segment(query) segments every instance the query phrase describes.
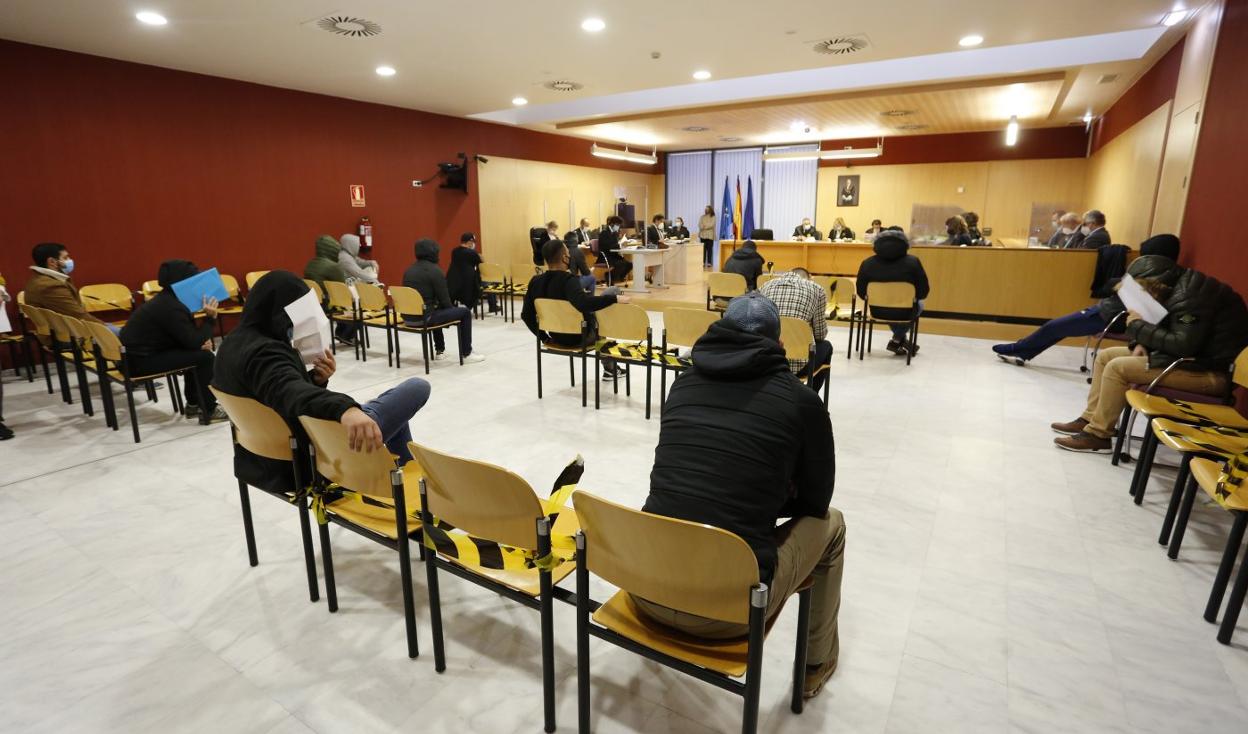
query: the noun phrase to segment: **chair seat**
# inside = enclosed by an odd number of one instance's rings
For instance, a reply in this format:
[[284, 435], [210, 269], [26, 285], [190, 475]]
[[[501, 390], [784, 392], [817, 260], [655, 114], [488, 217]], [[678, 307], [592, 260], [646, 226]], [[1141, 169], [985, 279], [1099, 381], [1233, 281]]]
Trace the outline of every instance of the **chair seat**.
[[605, 347], [606, 341], [600, 341], [595, 347], [596, 351], [601, 355], [610, 357], [615, 360], [635, 364], [645, 364], [658, 359], [653, 355], [660, 350], [654, 349], [648, 355], [645, 340], [633, 342], [614, 342], [613, 346]]
[[[1149, 394], [1171, 400], [1207, 404], [1227, 404], [1223, 395], [1211, 395], [1183, 390], [1162, 385], [1157, 385]], [[1128, 389], [1143, 392], [1147, 390], [1148, 384], [1131, 383]]]
[[1177, 402], [1155, 395], [1150, 395], [1137, 390], [1128, 390], [1126, 396], [1129, 406], [1146, 417], [1163, 417], [1185, 423], [1204, 421], [1236, 429], [1248, 429], [1248, 420], [1241, 415], [1231, 406], [1215, 404], [1195, 404], [1184, 401]]
[[1242, 486], [1224, 494], [1218, 491], [1217, 487], [1221, 472], [1222, 463], [1203, 459], [1194, 459], [1191, 463], [1190, 468], [1193, 477], [1201, 488], [1224, 509], [1235, 511], [1248, 511], [1248, 489]]
[[460, 321], [456, 320], [427, 326], [423, 326], [404, 321], [400, 319], [398, 323], [393, 326], [400, 330], [412, 332], [425, 332], [459, 325]]
[[229, 315], [242, 313], [243, 309], [243, 306], [218, 306], [217, 311], [218, 315], [225, 314]]
[[[385, 503], [373, 504], [348, 495], [326, 505], [326, 511], [330, 514], [391, 540], [397, 539], [395, 528], [395, 515], [393, 506]], [[414, 511], [409, 508], [408, 529], [410, 534], [420, 531], [421, 523], [420, 518], [414, 515]]]
[[1226, 455], [1234, 455], [1248, 451], [1248, 436], [1244, 437], [1227, 436], [1163, 418], [1158, 418], [1152, 422], [1152, 430], [1160, 443], [1173, 450], [1186, 453], [1218, 453]]
[[595, 344], [583, 346], [567, 346], [558, 344], [553, 342], [543, 341], [542, 348], [548, 351], [579, 355], [583, 352], [592, 353], [596, 346]]
[[[540, 578], [538, 569], [514, 570], [504, 570], [492, 569], [461, 563], [456, 559], [444, 556], [439, 557], [473, 573], [491, 580], [532, 597], [537, 597], [540, 593]], [[573, 561], [562, 563], [551, 572], [552, 584], [558, 584], [575, 570], [577, 564]]]

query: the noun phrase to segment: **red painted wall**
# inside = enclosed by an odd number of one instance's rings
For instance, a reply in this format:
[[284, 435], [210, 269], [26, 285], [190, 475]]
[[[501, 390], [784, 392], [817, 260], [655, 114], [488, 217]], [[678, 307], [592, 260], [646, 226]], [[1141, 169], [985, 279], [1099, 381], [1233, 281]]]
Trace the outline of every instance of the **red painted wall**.
[[1099, 118], [1093, 123], [1091, 152], [1095, 152], [1175, 96], [1185, 40], [1180, 40], [1143, 75]]
[[[903, 164], [1058, 158], [1083, 158], [1087, 149], [1087, 137], [1082, 126], [1022, 130], [1016, 146], [1006, 146], [1004, 142], [1004, 129], [997, 131], [922, 135], [891, 137], [884, 139], [884, 153], [879, 158], [857, 159], [851, 161], [819, 160], [819, 167], [836, 167]], [[871, 148], [876, 146], [878, 139], [865, 139], [824, 141], [822, 148], [829, 149], [848, 147]]]
[[1244, 205], [1248, 200], [1248, 146], [1243, 122], [1248, 118], [1248, 81], [1244, 78], [1248, 67], [1248, 0], [1228, 0], [1219, 32], [1190, 182], [1181, 235], [1184, 246], [1184, 264], [1210, 274], [1232, 285], [1243, 294], [1248, 295], [1248, 239], [1245, 235]]
[[[5, 75], [4, 133], [0, 135], [0, 268], [15, 294], [26, 280], [31, 246], [45, 240], [65, 242], [76, 260], [76, 283], [121, 282], [133, 287], [156, 276], [159, 261], [184, 257], [240, 277], [249, 270], [285, 268], [301, 273], [318, 235], [353, 231], [361, 214], [369, 215], [375, 227], [376, 255], [387, 278], [395, 278], [412, 259], [412, 243], [428, 235], [448, 246], [464, 231], [480, 231], [475, 167], [470, 165], [470, 194], [429, 187], [414, 190], [409, 182], [431, 176], [439, 161], [452, 161], [458, 151], [634, 171], [647, 167], [590, 157], [588, 141], [521, 129], [158, 68], [0, 40], [0, 68], [17, 71]], [[349, 206], [350, 184], [365, 185], [367, 208]]]

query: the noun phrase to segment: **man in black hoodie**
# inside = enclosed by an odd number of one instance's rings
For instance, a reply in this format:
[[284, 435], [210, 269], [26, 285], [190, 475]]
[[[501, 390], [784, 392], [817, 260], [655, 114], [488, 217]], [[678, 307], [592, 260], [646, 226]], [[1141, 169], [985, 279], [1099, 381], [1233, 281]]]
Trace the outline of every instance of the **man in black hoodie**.
[[[645, 512], [711, 525], [737, 534], [751, 546], [758, 560], [760, 579], [771, 588], [767, 613], [771, 618], [805, 579], [813, 576], [811, 619], [804, 695], [815, 696], [835, 669], [839, 653], [838, 619], [845, 530], [842, 514], [829, 506], [835, 477], [834, 441], [828, 413], [818, 396], [792, 374], [780, 340], [780, 315], [774, 304], [757, 292], [732, 299], [723, 317], [693, 346], [692, 366], [675, 380], [664, 410]], [[745, 636], [747, 626], [702, 618], [634, 597], [639, 610], [659, 622], [699, 637], [720, 639]], [[779, 518], [793, 518], [777, 527]]]
[[203, 325], [197, 325], [191, 312], [175, 295], [171, 285], [199, 273], [194, 263], [184, 260], [168, 260], [161, 264], [158, 273], [158, 282], [162, 290], [133, 313], [118, 336], [125, 347], [130, 368], [137, 375], [157, 373], [194, 366], [194, 371], [184, 373], [184, 388], [187, 417], [199, 416], [201, 424], [227, 419], [206, 387], [212, 382], [214, 362], [212, 332], [217, 310], [216, 300], [206, 299], [201, 307], [207, 317]]
[[747, 240], [740, 248], [736, 249], [724, 264], [722, 268], [723, 272], [740, 274], [745, 278], [748, 290], [755, 290], [758, 276], [762, 273], [764, 265], [764, 259], [757, 251], [756, 243], [752, 240]]
[[[417, 241], [414, 247], [415, 261], [403, 274], [403, 285], [418, 290], [425, 304], [425, 314], [423, 325], [431, 326], [459, 321], [457, 328], [460, 340], [460, 353], [465, 363], [474, 363], [484, 361], [483, 355], [473, 353], [472, 338], [472, 313], [468, 308], [454, 305], [450, 296], [446, 276], [438, 265], [440, 247], [434, 240], [426, 238]], [[432, 332], [435, 348], [435, 359], [443, 359], [445, 348], [444, 329], [437, 329]]]
[[[291, 272], [275, 270], [261, 277], [249, 291], [238, 326], [226, 336], [219, 348], [213, 386], [228, 394], [256, 400], [277, 412], [296, 435], [302, 435], [299, 416], [338, 421], [347, 429], [351, 450], [371, 452], [385, 448], [398, 457], [401, 465], [412, 458], [406, 444], [412, 439], [408, 422], [429, 398], [430, 385], [420, 378], [410, 378], [362, 405], [347, 395], [326, 389], [337, 365], [330, 351], [315, 360], [310, 371], [291, 342], [292, 323], [285, 309], [309, 291], [308, 286]], [[289, 491], [293, 488], [290, 463], [257, 456], [235, 445], [235, 476], [253, 486], [273, 491]]]
[[[876, 238], [873, 245], [874, 255], [863, 261], [856, 277], [856, 288], [859, 298], [865, 299], [868, 285], [873, 282], [904, 282], [915, 286], [915, 298], [919, 301], [917, 310], [922, 311], [923, 301], [930, 293], [929, 281], [921, 262], [917, 257], [908, 254], [909, 240], [900, 228], [891, 227], [882, 231]], [[885, 348], [897, 355], [903, 355], [908, 348], [912, 356], [918, 352], [918, 346], [906, 340], [908, 323], [889, 324], [894, 335]], [[872, 314], [882, 318], [905, 320], [912, 318], [912, 309], [886, 308], [872, 307]]]

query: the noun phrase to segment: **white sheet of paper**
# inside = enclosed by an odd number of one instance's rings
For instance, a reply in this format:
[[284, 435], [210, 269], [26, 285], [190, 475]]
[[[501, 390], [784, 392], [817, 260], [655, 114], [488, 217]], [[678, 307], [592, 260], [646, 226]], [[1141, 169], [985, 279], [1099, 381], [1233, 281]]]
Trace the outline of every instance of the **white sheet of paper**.
[[1136, 282], [1133, 277], [1128, 274], [1123, 276], [1118, 293], [1120, 299], [1128, 310], [1138, 313], [1143, 320], [1151, 324], [1158, 324], [1168, 315], [1168, 311]]
[[7, 304], [0, 300], [0, 333], [4, 332], [8, 332], [12, 330], [7, 310]]
[[330, 322], [323, 312], [313, 292], [309, 290], [305, 295], [285, 307], [286, 312], [292, 323], [292, 344], [299, 352], [305, 364], [310, 365], [326, 351], [330, 349], [331, 343]]

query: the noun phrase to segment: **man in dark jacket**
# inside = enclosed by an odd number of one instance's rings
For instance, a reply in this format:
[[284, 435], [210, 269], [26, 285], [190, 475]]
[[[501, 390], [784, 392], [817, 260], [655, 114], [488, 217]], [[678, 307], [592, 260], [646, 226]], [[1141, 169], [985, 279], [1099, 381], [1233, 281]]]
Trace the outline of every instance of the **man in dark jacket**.
[[[212, 386], [228, 394], [256, 400], [277, 412], [296, 435], [303, 435], [297, 417], [302, 416], [338, 421], [347, 429], [350, 446], [355, 451], [390, 450], [402, 465], [411, 459], [407, 444], [411, 439], [409, 420], [426, 402], [431, 391], [428, 382], [412, 377], [362, 405], [347, 395], [326, 389], [337, 365], [328, 351], [314, 361], [310, 371], [290, 341], [292, 323], [285, 308], [308, 292], [308, 286], [290, 271], [274, 270], [259, 279], [249, 293], [238, 325], [220, 344]], [[235, 445], [235, 476], [253, 486], [275, 491], [290, 491], [293, 483], [290, 463], [257, 456]]]
[[[473, 232], [466, 232], [461, 235], [459, 247], [454, 249], [446, 275], [448, 291], [453, 301], [466, 307], [471, 310], [476, 306], [481, 290], [480, 264], [484, 261], [477, 249], [477, 243]], [[495, 293], [486, 293], [490, 314], [500, 311]]]
[[[1126, 309], [1115, 294], [1101, 300], [1098, 304], [1049, 321], [1027, 336], [1015, 342], [993, 345], [992, 350], [1003, 361], [1021, 360], [1029, 361], [1065, 338], [1097, 335]], [[1160, 234], [1145, 240], [1140, 246], [1140, 257], [1133, 261], [1127, 272], [1137, 279], [1154, 279], [1170, 270], [1179, 257], [1180, 241], [1178, 237], [1168, 234]], [[1115, 332], [1121, 332], [1126, 327], [1123, 323]]]
[[[304, 278], [315, 281], [328, 298], [325, 282], [330, 281], [346, 284], [347, 277], [338, 260], [342, 250], [341, 245], [332, 236], [322, 235], [316, 239], [314, 257], [305, 265]], [[339, 321], [335, 327], [335, 335], [341, 341], [352, 346], [357, 333], [354, 324]]]
[[[838, 617], [845, 531], [842, 513], [829, 506], [835, 478], [834, 442], [828, 412], [816, 393], [806, 388], [791, 372], [780, 339], [780, 317], [775, 305], [760, 294], [753, 293], [733, 299], [722, 318], [693, 346], [691, 366], [673, 384], [663, 414], [645, 512], [711, 525], [738, 535], [749, 544], [757, 558], [761, 580], [769, 586], [768, 617], [773, 616], [807, 577], [814, 579], [804, 695], [815, 696], [836, 667], [839, 652]], [[731, 638], [746, 635], [747, 626], [702, 618], [634, 597], [638, 609], [661, 623], [704, 638]], [[793, 518], [778, 527], [780, 518]]]
[[[908, 254], [909, 242], [904, 232], [895, 228], [889, 228], [882, 231], [876, 238], [873, 244], [874, 255], [861, 262], [856, 281], [856, 289], [859, 297], [865, 299], [868, 285], [873, 282], [904, 282], [914, 285], [918, 311], [922, 312], [923, 302], [930, 293], [929, 281], [921, 262], [917, 257]], [[889, 324], [894, 335], [887, 345], [887, 350], [902, 356], [908, 348], [912, 356], [918, 352], [918, 346], [906, 340], [908, 324], [904, 323]], [[912, 309], [886, 308], [871, 307], [872, 313], [881, 318], [907, 320], [913, 317]]]
[[585, 252], [577, 242], [576, 230], [571, 230], [564, 237], [564, 242], [568, 255], [568, 269], [578, 280], [585, 291], [592, 294], [596, 285], [596, 281], [585, 257]]
[[758, 276], [763, 272], [764, 259], [757, 251], [756, 243], [752, 240], [746, 240], [741, 247], [736, 249], [724, 264], [722, 268], [723, 272], [740, 274], [745, 278], [748, 290], [755, 290]]
[[172, 285], [199, 272], [193, 263], [183, 260], [168, 260], [161, 264], [158, 273], [158, 282], [162, 290], [136, 310], [121, 329], [120, 340], [125, 347], [130, 369], [137, 375], [152, 374], [193, 366], [195, 371], [184, 373], [184, 389], [187, 417], [199, 416], [201, 424], [227, 419], [224, 412], [217, 407], [215, 399], [207, 388], [212, 383], [214, 362], [212, 333], [218, 305], [214, 299], [205, 299], [201, 307], [207, 318], [204, 324], [197, 326], [190, 310], [176, 297]]
[[605, 259], [610, 269], [610, 282], [614, 284], [621, 284], [633, 267], [631, 261], [619, 254], [620, 240], [620, 230], [624, 220], [616, 215], [612, 215], [606, 220], [606, 225], [600, 232], [598, 238], [599, 252]]
[[[457, 328], [460, 341], [460, 353], [465, 363], [474, 363], [484, 361], [483, 355], [473, 353], [472, 340], [472, 315], [470, 310], [462, 306], [455, 306], [450, 297], [446, 277], [438, 265], [439, 247], [434, 240], [426, 238], [417, 241], [414, 246], [416, 260], [403, 274], [403, 285], [419, 291], [425, 305], [425, 316], [422, 324], [428, 326], [458, 322]], [[432, 331], [435, 347], [435, 359], [444, 358], [445, 346], [443, 328]]]
[[1131, 384], [1150, 384], [1175, 360], [1187, 358], [1159, 382], [1162, 386], [1213, 396], [1225, 395], [1228, 388], [1228, 369], [1248, 343], [1248, 311], [1242, 298], [1232, 288], [1203, 273], [1168, 262], [1152, 280], [1140, 280], [1140, 284], [1164, 306], [1168, 314], [1157, 324], [1148, 323], [1133, 311], [1128, 311], [1126, 333], [1130, 346], [1102, 349], [1096, 359], [1085, 412], [1075, 421], [1050, 425], [1055, 432], [1065, 434], [1054, 441], [1062, 449], [1091, 453], [1109, 451], [1115, 431], [1115, 423], [1126, 402], [1126, 392]]
[[1095, 250], [1110, 244], [1112, 240], [1108, 231], [1105, 227], [1106, 223], [1106, 217], [1101, 211], [1093, 209], [1085, 213], [1082, 226], [1080, 232], [1084, 237], [1076, 243], [1068, 245], [1068, 249], [1090, 249]]
[[664, 215], [657, 214], [652, 217], [652, 223], [646, 229], [646, 245], [660, 245], [667, 236], [667, 230]]

